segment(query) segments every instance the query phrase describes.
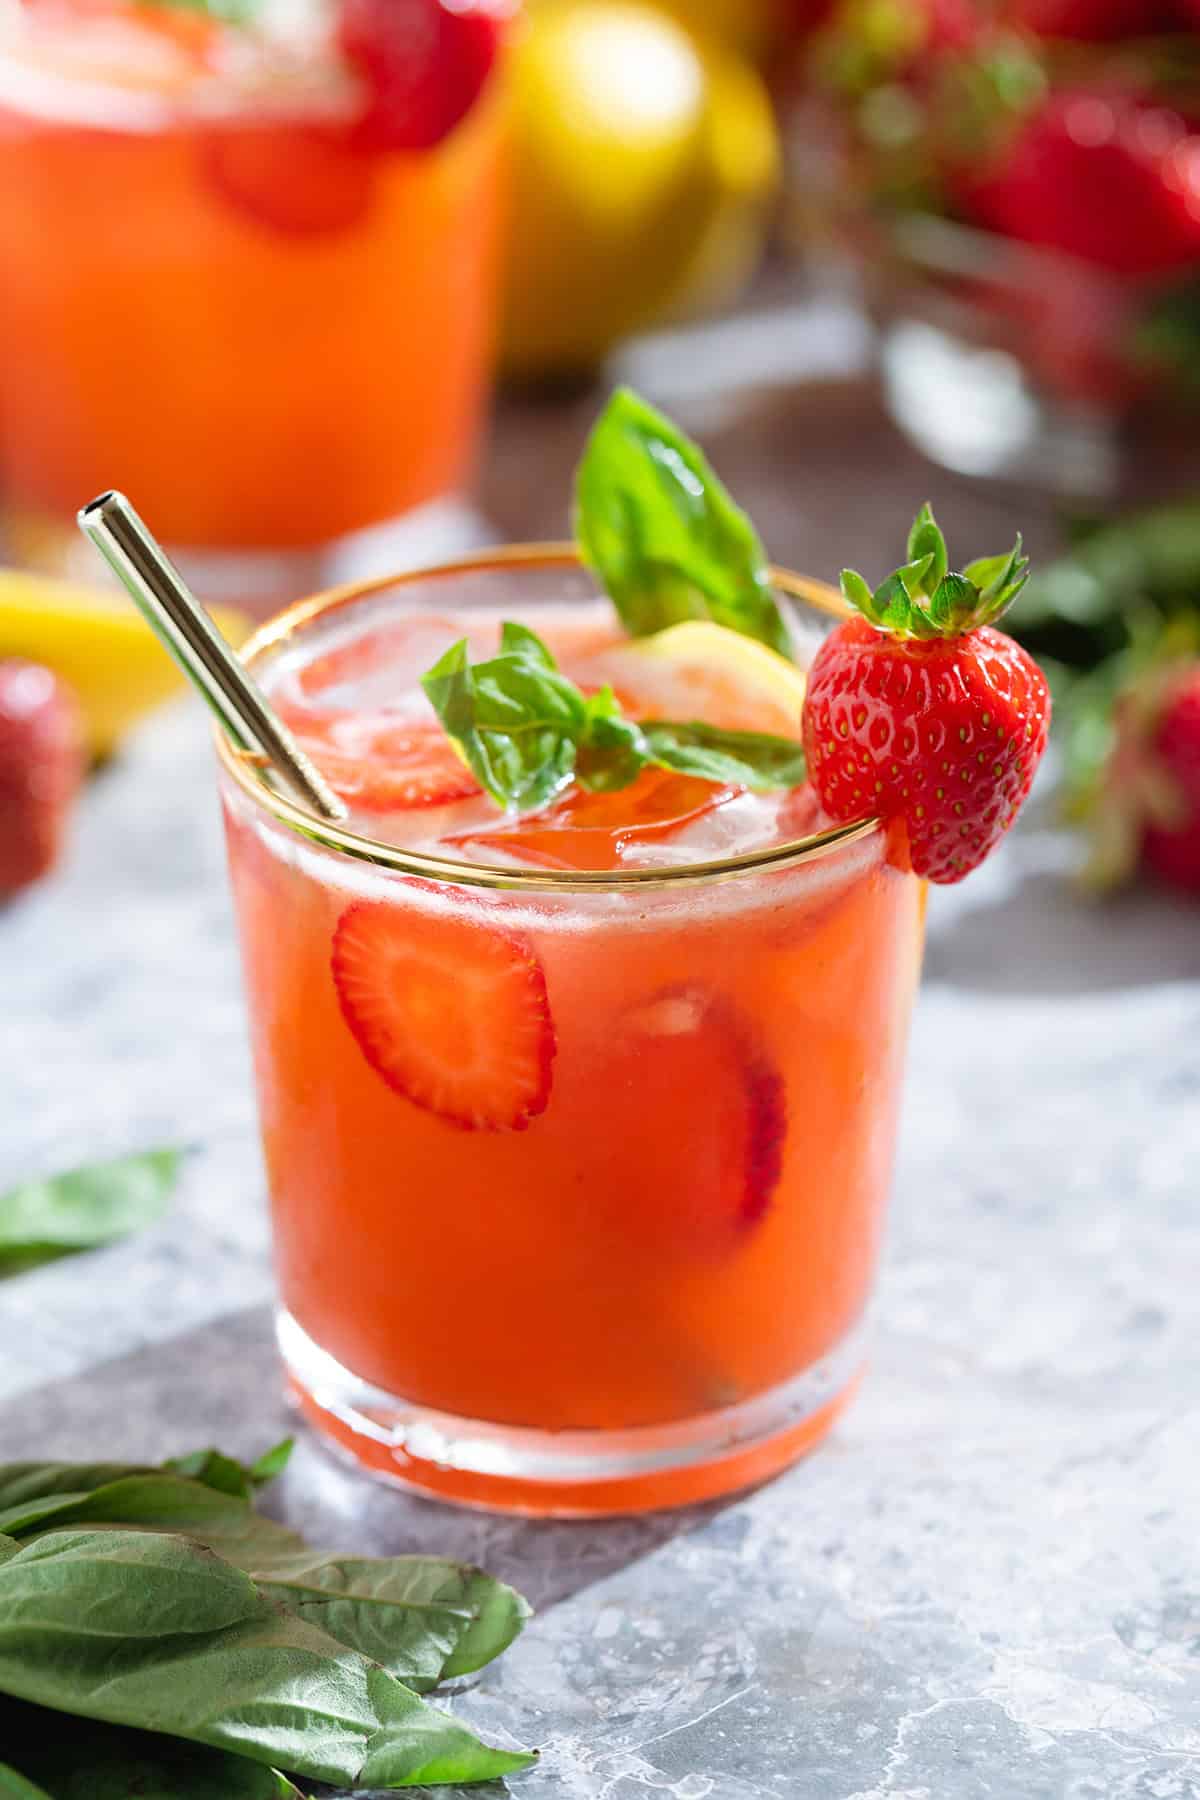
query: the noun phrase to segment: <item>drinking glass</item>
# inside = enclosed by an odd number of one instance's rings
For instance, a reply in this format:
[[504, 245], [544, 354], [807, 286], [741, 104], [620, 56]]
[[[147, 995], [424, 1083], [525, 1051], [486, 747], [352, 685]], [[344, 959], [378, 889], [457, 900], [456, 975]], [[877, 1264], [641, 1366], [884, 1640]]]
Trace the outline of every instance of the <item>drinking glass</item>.
[[[220, 776], [250, 1015], [281, 1299], [278, 1336], [294, 1398], [317, 1429], [370, 1470], [445, 1499], [536, 1515], [629, 1512], [701, 1499], [760, 1481], [826, 1433], [858, 1382], [890, 1175], [909, 1016], [921, 955], [923, 886], [890, 863], [885, 831], [872, 820], [677, 865], [582, 871], [467, 862], [445, 846], [406, 849], [319, 821], [270, 788], [255, 761], [219, 743]], [[364, 909], [397, 946], [425, 944], [432, 920], [460, 934], [463, 969], [475, 967], [486, 941], [515, 947], [545, 977], [548, 1103], [522, 1130], [476, 1130], [422, 1109], [380, 1079], [346, 1020], [332, 966], [334, 940], [351, 909]], [[245, 653], [264, 684], [329, 647], [366, 673], [372, 643], [400, 620], [430, 614], [466, 623], [483, 607], [533, 624], [561, 603], [591, 600], [612, 634], [612, 615], [568, 546], [518, 548], [338, 591], [291, 609], [261, 631]], [[430, 975], [429, 1030], [460, 1034], [464, 1058], [489, 1054], [489, 1018], [443, 968]], [[778, 592], [805, 585], [777, 570]]]

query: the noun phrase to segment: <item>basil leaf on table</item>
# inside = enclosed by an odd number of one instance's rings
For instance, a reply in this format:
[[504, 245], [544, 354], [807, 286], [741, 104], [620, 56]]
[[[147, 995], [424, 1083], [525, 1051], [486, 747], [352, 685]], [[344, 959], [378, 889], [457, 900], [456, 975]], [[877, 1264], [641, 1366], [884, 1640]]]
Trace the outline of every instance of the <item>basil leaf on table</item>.
[[19, 1185], [0, 1195], [0, 1273], [73, 1252], [104, 1246], [158, 1220], [178, 1177], [183, 1151], [163, 1149], [129, 1155]]
[[251, 1571], [262, 1591], [334, 1638], [379, 1663], [413, 1690], [425, 1693], [444, 1680], [474, 1672], [501, 1654], [520, 1633], [532, 1610], [524, 1598], [507, 1585], [470, 1566], [434, 1557], [355, 1558], [310, 1552], [293, 1566], [276, 1566], [266, 1572]]
[[17, 1770], [8, 1765], [0, 1764], [0, 1800], [55, 1800], [43, 1789], [35, 1786], [24, 1778]]
[[[444, 1559], [419, 1557], [372, 1559], [326, 1553], [308, 1547], [296, 1533], [254, 1511], [246, 1499], [167, 1472], [117, 1469], [116, 1478], [85, 1491], [35, 1492], [37, 1464], [19, 1481], [0, 1466], [0, 1500], [23, 1489], [25, 1495], [0, 1511], [0, 1531], [24, 1540], [67, 1528], [136, 1528], [184, 1534], [253, 1578], [263, 1591], [343, 1644], [371, 1658], [414, 1689], [425, 1692], [443, 1680], [477, 1670], [508, 1647], [531, 1614], [528, 1604], [511, 1588], [474, 1568]], [[97, 1466], [45, 1465], [44, 1484], [51, 1488], [72, 1480], [83, 1490]]]
[[186, 1534], [241, 1569], [269, 1568], [272, 1563], [312, 1554], [298, 1534], [265, 1517], [238, 1498], [183, 1477], [153, 1472], [128, 1475], [86, 1493], [68, 1493], [31, 1500], [0, 1511], [0, 1532], [19, 1538], [75, 1526], [127, 1527]]
[[26, 1796], [47, 1796], [47, 1800], [173, 1800], [303, 1800], [298, 1789], [281, 1773], [246, 1758], [153, 1734], [81, 1720], [68, 1720], [61, 1714], [0, 1697], [0, 1738], [18, 1784], [27, 1777], [26, 1786], [5, 1787], [4, 1770], [0, 1768], [0, 1800], [26, 1800]]
[[289, 1437], [265, 1452], [253, 1464], [245, 1465], [213, 1448], [166, 1460], [163, 1464], [28, 1462], [0, 1464], [0, 1515], [35, 1501], [51, 1499], [78, 1500], [98, 1489], [129, 1477], [174, 1474], [247, 1500], [259, 1489], [281, 1474], [292, 1453], [295, 1441]]
[[766, 553], [749, 518], [734, 502], [697, 446], [654, 408], [626, 387], [616, 391], [592, 432], [577, 473], [575, 527], [584, 560], [600, 580], [631, 636], [645, 635], [687, 619], [706, 619], [761, 641], [790, 659], [794, 655], [788, 629], [771, 589]]
[[628, 786], [644, 768], [654, 766], [763, 790], [789, 789], [805, 779], [806, 767], [802, 747], [793, 740], [697, 723], [637, 722], [625, 717], [610, 687], [588, 697], [556, 668], [551, 652], [528, 628], [504, 624], [499, 656], [472, 665], [465, 639], [454, 645], [424, 677], [422, 685], [446, 732], [483, 787], [499, 805], [522, 812], [540, 810], [574, 779], [588, 789], [608, 792]]
[[252, 1464], [246, 1465], [213, 1447], [209, 1447], [184, 1456], [168, 1459], [162, 1466], [165, 1471], [192, 1479], [219, 1491], [247, 1500], [260, 1488], [275, 1480], [285, 1469], [294, 1448], [294, 1439], [288, 1437], [267, 1451]]
[[166, 1733], [332, 1785], [385, 1788], [479, 1782], [527, 1768], [535, 1757], [488, 1747], [450, 1716], [434, 1709], [377, 1665], [275, 1604], [251, 1579], [188, 1538], [163, 1533], [115, 1531], [52, 1532], [18, 1548], [0, 1546], [0, 1690], [18, 1699], [113, 1724]]

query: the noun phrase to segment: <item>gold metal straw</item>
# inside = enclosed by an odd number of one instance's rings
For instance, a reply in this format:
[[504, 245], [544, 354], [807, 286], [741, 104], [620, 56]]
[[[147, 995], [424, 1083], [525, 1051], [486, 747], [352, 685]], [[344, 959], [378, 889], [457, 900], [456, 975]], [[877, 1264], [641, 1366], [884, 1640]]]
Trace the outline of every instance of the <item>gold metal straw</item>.
[[91, 501], [78, 513], [78, 525], [122, 582], [157, 637], [206, 702], [237, 751], [262, 754], [291, 794], [327, 820], [344, 820], [348, 812], [292, 736], [126, 497], [112, 490]]

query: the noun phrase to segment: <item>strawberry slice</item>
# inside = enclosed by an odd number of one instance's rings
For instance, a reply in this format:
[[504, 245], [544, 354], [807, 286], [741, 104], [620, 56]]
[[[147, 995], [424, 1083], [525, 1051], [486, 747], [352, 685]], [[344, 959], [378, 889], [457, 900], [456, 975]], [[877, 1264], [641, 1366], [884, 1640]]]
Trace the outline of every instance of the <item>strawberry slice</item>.
[[648, 1244], [706, 1250], [722, 1249], [765, 1218], [781, 1174], [787, 1117], [783, 1079], [758, 1044], [749, 1023], [728, 1000], [695, 983], [663, 989], [628, 1015], [607, 1046], [594, 1082], [603, 1104], [605, 1127], [595, 1151], [594, 1190], [618, 1197], [623, 1232], [643, 1238]]
[[479, 794], [480, 788], [438, 723], [421, 719], [404, 718], [394, 714], [318, 713], [281, 705], [278, 711], [338, 795], [352, 808], [377, 813], [444, 805]]
[[355, 143], [370, 150], [424, 150], [441, 142], [468, 113], [488, 80], [499, 53], [504, 23], [513, 9], [505, 0], [342, 0], [338, 35], [342, 52], [364, 79], [368, 101], [353, 130]]
[[255, 126], [220, 126], [203, 137], [200, 152], [203, 175], [211, 190], [255, 225], [280, 235], [297, 238], [323, 236], [351, 230], [368, 215], [376, 176], [373, 163], [341, 135], [311, 126], [266, 123]]
[[434, 913], [384, 902], [357, 902], [345, 910], [334, 932], [331, 967], [342, 1013], [368, 1064], [389, 1086], [421, 1108], [464, 1130], [523, 1131], [547, 1106], [551, 1091], [555, 1041], [542, 966], [524, 938], [489, 925], [477, 906], [445, 896], [445, 910]]
[[452, 621], [436, 615], [413, 615], [366, 632], [313, 657], [295, 676], [295, 686], [307, 697], [317, 697], [341, 685], [363, 681], [382, 675], [393, 683], [397, 694], [414, 683], [463, 632]]
[[665, 839], [738, 795], [743, 790], [656, 768], [645, 769], [632, 784], [615, 792], [595, 793], [576, 787], [546, 809], [509, 824], [447, 838], [450, 845], [470, 845], [497, 850], [527, 862], [548, 868], [601, 871], [618, 867], [626, 847]]

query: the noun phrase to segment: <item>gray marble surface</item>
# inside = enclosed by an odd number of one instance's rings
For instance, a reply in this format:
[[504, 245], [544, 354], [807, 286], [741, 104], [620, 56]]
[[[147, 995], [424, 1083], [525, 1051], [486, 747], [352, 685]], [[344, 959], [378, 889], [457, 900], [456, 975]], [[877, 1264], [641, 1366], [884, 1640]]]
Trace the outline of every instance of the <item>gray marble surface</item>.
[[[541, 1610], [518, 1646], [453, 1704], [497, 1741], [540, 1743], [544, 1764], [512, 1791], [545, 1800], [1200, 1800], [1200, 1210], [1200, 915], [1150, 893], [1095, 911], [1068, 886], [1069, 845], [1033, 821], [967, 886], [934, 897], [871, 1379], [825, 1448], [769, 1487], [733, 1503], [631, 1524], [533, 1525], [462, 1514], [368, 1486], [305, 1442], [272, 1504], [312, 1534], [349, 1549], [435, 1547], [482, 1561], [524, 1585]], [[56, 879], [0, 915], [0, 1179], [31, 1175], [126, 1148], [187, 1141], [196, 1147], [171, 1217], [131, 1242], [0, 1283], [0, 1455], [160, 1455], [212, 1439], [249, 1452], [286, 1429], [269, 1332], [270, 1271], [237, 968], [203, 721], [186, 704], [154, 721], [89, 791], [70, 858]], [[488, 503], [508, 527], [504, 468], [493, 465]], [[853, 402], [842, 435], [858, 455]]]
[[[538, 1526], [477, 1518], [366, 1486], [306, 1443], [275, 1504], [315, 1535], [346, 1546], [452, 1548], [522, 1582], [543, 1610], [515, 1651], [455, 1704], [496, 1738], [541, 1743], [545, 1762], [520, 1788], [549, 1800], [793, 1800], [1021, 1796], [1190, 1800], [1200, 1795], [1200, 1337], [1195, 1326], [1200, 1247], [1200, 935], [1195, 914], [1149, 894], [1100, 912], [1078, 903], [1065, 883], [1062, 841], [1030, 826], [964, 889], [935, 896], [872, 1377], [831, 1443], [787, 1476], [735, 1504], [635, 1524]], [[197, 1147], [170, 1219], [132, 1242], [0, 1284], [0, 1454], [163, 1454], [211, 1437], [249, 1451], [284, 1428], [269, 1334], [269, 1269], [235, 960], [203, 722], [186, 704], [153, 724], [90, 792], [70, 860], [57, 879], [0, 917], [5, 1009], [1, 1070], [4, 1175], [16, 1177], [129, 1146], [186, 1140]]]

